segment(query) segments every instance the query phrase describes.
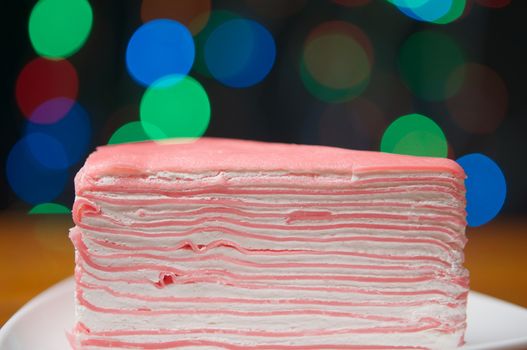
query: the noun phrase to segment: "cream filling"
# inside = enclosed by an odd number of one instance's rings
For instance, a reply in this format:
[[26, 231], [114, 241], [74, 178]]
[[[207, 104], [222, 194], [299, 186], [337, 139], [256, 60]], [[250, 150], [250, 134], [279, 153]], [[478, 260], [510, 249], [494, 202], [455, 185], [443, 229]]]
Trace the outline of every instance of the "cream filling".
[[[278, 241], [270, 241], [239, 236], [228, 235], [223, 232], [198, 232], [182, 237], [159, 237], [155, 238], [126, 236], [122, 235], [116, 241], [127, 245], [142, 246], [153, 244], [163, 247], [175, 247], [183, 241], [190, 241], [197, 245], [206, 245], [212, 242], [220, 240], [229, 240], [247, 249], [274, 250], [303, 250], [357, 252], [355, 253], [410, 257], [415, 256], [424, 256], [438, 258], [452, 265], [456, 265], [461, 262], [463, 256], [462, 252], [457, 250], [445, 251], [444, 248], [425, 243], [418, 244], [381, 242], [359, 241], [322, 242]], [[115, 240], [116, 234], [101, 233], [84, 229], [81, 231], [88, 236], [103, 240]], [[334, 232], [325, 232], [326, 235], [335, 234]]]

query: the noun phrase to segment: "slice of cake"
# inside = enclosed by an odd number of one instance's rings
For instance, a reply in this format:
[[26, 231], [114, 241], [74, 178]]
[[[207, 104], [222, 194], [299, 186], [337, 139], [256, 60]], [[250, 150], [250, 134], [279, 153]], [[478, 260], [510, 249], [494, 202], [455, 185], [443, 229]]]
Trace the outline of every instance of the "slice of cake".
[[76, 178], [76, 199], [72, 215], [77, 226], [69, 233], [76, 248], [76, 326], [70, 337], [75, 349], [285, 349], [452, 349], [463, 343], [468, 276], [462, 265], [465, 236], [464, 172], [456, 163], [447, 159], [415, 157], [323, 147], [205, 138], [192, 143], [141, 143], [100, 147], [88, 160]]

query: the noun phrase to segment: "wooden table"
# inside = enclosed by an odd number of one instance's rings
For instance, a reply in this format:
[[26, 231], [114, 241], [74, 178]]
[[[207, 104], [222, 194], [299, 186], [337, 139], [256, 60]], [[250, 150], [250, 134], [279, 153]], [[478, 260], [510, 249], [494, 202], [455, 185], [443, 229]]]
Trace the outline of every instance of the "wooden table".
[[[0, 326], [19, 308], [30, 299], [53, 284], [71, 275], [74, 267], [74, 256], [72, 246], [67, 236], [68, 230], [72, 225], [71, 218], [63, 215], [40, 215], [36, 216], [3, 211], [0, 215]], [[466, 265], [471, 272], [471, 288], [478, 291], [527, 307], [527, 219], [519, 218], [501, 218], [485, 226], [468, 230], [469, 243], [466, 249]]]

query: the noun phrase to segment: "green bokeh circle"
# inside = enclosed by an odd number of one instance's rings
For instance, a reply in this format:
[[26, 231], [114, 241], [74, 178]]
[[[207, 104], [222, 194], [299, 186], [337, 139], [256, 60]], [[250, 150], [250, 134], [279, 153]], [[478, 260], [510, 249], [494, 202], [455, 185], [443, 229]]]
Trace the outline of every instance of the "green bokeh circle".
[[448, 152], [448, 144], [445, 135], [439, 126], [432, 120], [420, 114], [410, 114], [399, 118], [390, 124], [383, 134], [381, 142], [381, 152], [421, 156], [442, 157], [446, 157]]
[[29, 214], [71, 214], [71, 213], [70, 209], [65, 206], [61, 204], [53, 203], [42, 203], [33, 207], [28, 213]]
[[[194, 37], [196, 53], [193, 68], [197, 72], [206, 77], [212, 78], [212, 76], [208, 69], [205, 59], [205, 45], [209, 37], [219, 26], [228, 21], [241, 18], [240, 16], [235, 13], [225, 10], [215, 10], [210, 13], [211, 14], [205, 27]], [[181, 0], [173, 0], [177, 2]]]
[[467, 5], [465, 0], [454, 0], [451, 7], [447, 13], [433, 22], [437, 24], [447, 24], [455, 21], [460, 18], [463, 14]]
[[418, 32], [409, 37], [400, 49], [398, 60], [400, 72], [405, 83], [413, 93], [428, 101], [439, 101], [451, 96], [457, 92], [464, 80], [457, 81], [457, 86], [452, 86], [447, 91], [446, 84], [449, 75], [464, 63], [464, 54], [452, 38], [447, 35], [437, 31], [424, 31]]
[[140, 108], [140, 118], [146, 133], [151, 139], [159, 139], [160, 132], [167, 138], [194, 138], [202, 136], [208, 128], [211, 112], [209, 99], [206, 92], [199, 82], [188, 76], [169, 76], [158, 81], [151, 85], [145, 92], [142, 98]]
[[[156, 126], [143, 122], [137, 121], [133, 121], [123, 125], [113, 133], [108, 142], [108, 144], [117, 144], [134, 142], [138, 142], [150, 140], [164, 139], [167, 136], [160, 130]], [[149, 136], [145, 131], [144, 125], [147, 125], [153, 136], [154, 137]]]
[[91, 7], [87, 0], [41, 0], [34, 6], [29, 19], [29, 34], [30, 40], [35, 50], [40, 56], [52, 58], [63, 58], [68, 57], [76, 52], [82, 47], [89, 35], [93, 21], [93, 15]]
[[[460, 18], [463, 14], [467, 5], [467, 0], [453, 0], [451, 5], [447, 12], [438, 18], [434, 19], [430, 19], [422, 18], [423, 21], [429, 22], [437, 24], [447, 24], [455, 21]], [[426, 6], [426, 3], [431, 0], [386, 0], [390, 3], [400, 8], [404, 8], [409, 9], [406, 11], [414, 12], [416, 17], [420, 17], [419, 14], [419, 8], [422, 6]]]

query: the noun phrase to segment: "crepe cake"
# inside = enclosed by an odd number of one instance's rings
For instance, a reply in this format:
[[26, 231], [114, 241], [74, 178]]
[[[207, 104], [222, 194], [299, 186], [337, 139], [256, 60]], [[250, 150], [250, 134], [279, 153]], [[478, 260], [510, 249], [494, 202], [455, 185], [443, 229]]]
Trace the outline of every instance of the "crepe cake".
[[439, 158], [417, 157], [325, 147], [209, 138], [191, 142], [147, 142], [98, 147], [75, 177], [76, 193], [70, 237], [76, 249], [75, 281], [76, 325], [69, 336], [73, 349], [235, 349], [451, 349], [462, 345], [466, 324], [466, 302], [468, 291], [468, 274], [463, 266], [466, 225], [464, 171], [454, 161]]

